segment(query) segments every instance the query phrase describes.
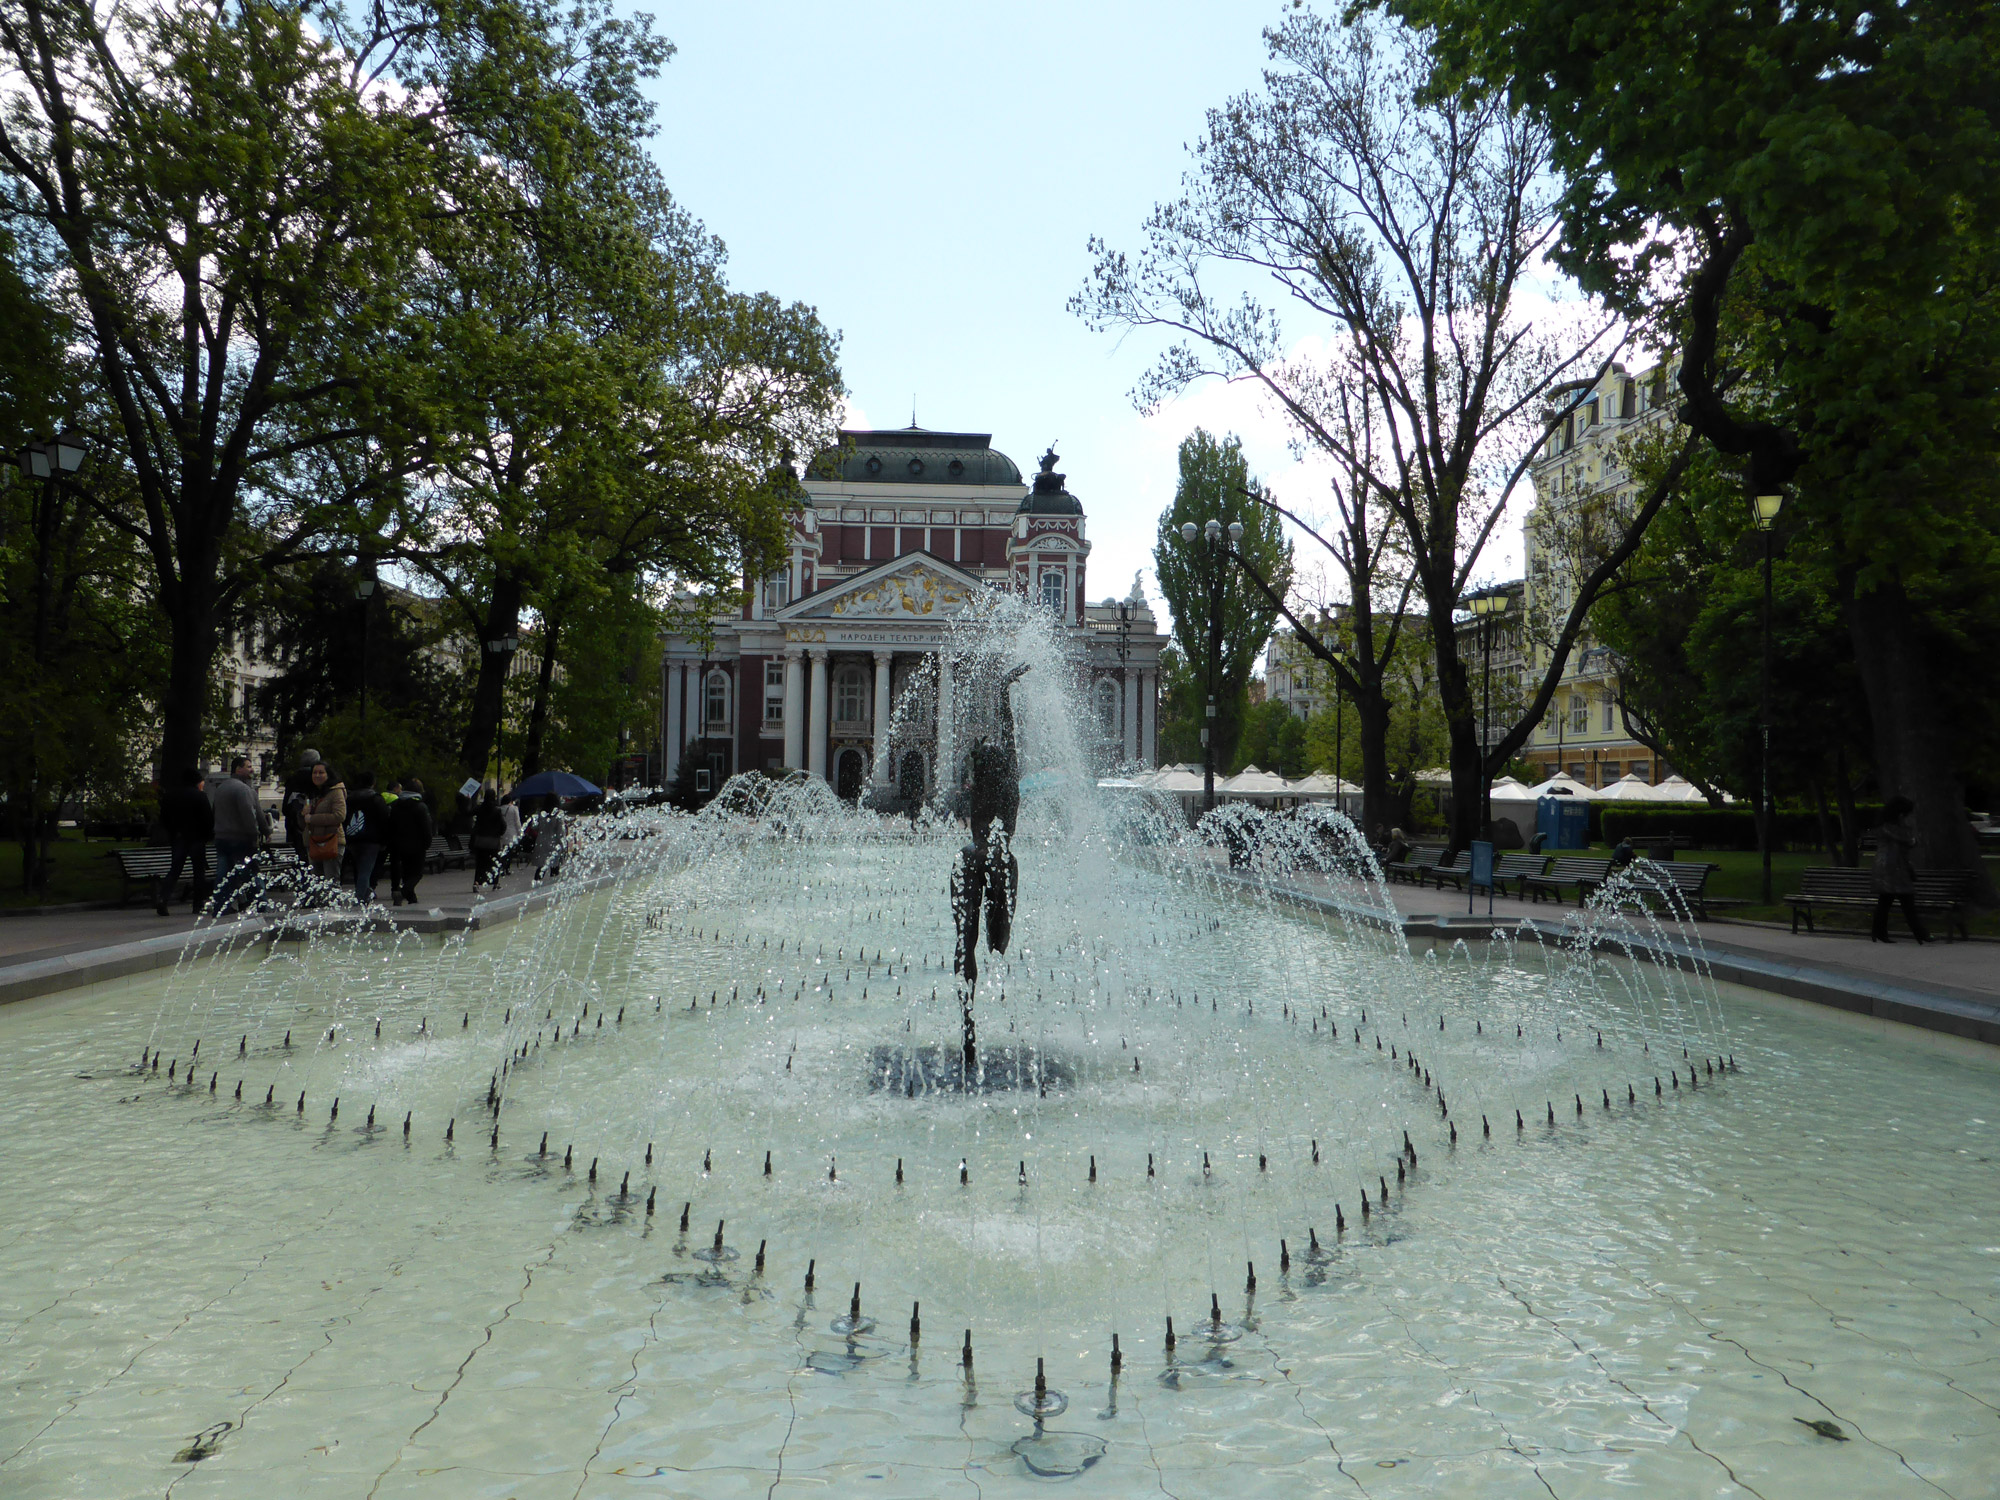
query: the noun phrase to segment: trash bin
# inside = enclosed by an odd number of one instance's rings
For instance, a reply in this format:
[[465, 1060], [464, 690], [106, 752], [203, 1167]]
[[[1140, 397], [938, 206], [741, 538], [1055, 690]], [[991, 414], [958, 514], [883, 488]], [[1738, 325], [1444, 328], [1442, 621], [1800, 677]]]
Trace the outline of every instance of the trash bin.
[[1589, 806], [1583, 799], [1571, 796], [1544, 796], [1537, 801], [1537, 831], [1543, 835], [1542, 848], [1546, 851], [1566, 849], [1582, 849], [1588, 847]]

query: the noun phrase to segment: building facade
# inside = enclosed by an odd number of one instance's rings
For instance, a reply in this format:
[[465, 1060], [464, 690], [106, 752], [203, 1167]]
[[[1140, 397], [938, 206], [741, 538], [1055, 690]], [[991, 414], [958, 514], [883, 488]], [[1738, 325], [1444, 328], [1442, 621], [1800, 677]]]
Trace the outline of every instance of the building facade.
[[941, 736], [934, 704], [951, 693], [954, 659], [949, 627], [984, 590], [1003, 590], [1032, 599], [1055, 615], [1074, 650], [1077, 682], [1103, 764], [1153, 764], [1157, 727], [1159, 653], [1165, 639], [1136, 584], [1126, 601], [1086, 602], [1088, 543], [1083, 505], [1067, 490], [1052, 449], [1030, 484], [984, 434], [910, 429], [844, 432], [841, 446], [816, 457], [802, 482], [806, 501], [792, 517], [787, 565], [769, 578], [750, 580], [740, 612], [715, 619], [707, 642], [685, 634], [668, 636], [662, 664], [664, 777], [671, 784], [688, 761], [699, 793], [744, 770], [806, 770], [851, 800], [875, 788], [926, 801], [958, 774], [948, 721]]
[[[1614, 363], [1599, 379], [1559, 388], [1555, 396], [1573, 409], [1529, 468], [1536, 499], [1525, 526], [1526, 602], [1534, 634], [1546, 638], [1567, 614], [1574, 597], [1578, 559], [1589, 555], [1599, 536], [1631, 514], [1637, 487], [1628, 462], [1629, 444], [1674, 422], [1671, 365], [1659, 365], [1632, 375]], [[1586, 626], [1573, 647], [1548, 713], [1521, 754], [1550, 775], [1562, 771], [1592, 787], [1604, 787], [1630, 773], [1655, 784], [1673, 772], [1652, 750], [1630, 738], [1617, 705], [1618, 675], [1612, 653], [1594, 640]], [[1539, 677], [1550, 655], [1546, 645], [1530, 643], [1526, 665]]]

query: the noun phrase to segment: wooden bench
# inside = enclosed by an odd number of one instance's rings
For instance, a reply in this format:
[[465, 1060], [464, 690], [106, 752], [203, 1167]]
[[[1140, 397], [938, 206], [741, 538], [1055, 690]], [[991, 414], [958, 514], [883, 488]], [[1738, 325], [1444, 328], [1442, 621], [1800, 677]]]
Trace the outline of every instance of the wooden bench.
[[1437, 888], [1442, 889], [1447, 881], [1461, 889], [1471, 873], [1471, 853], [1469, 849], [1460, 851], [1449, 864], [1438, 862], [1420, 875], [1418, 883], [1423, 884], [1427, 878], [1436, 882]]
[[1442, 847], [1413, 848], [1410, 859], [1387, 864], [1384, 869], [1390, 880], [1407, 879], [1419, 885], [1424, 883], [1427, 872], [1435, 868], [1441, 859], [1444, 852]]
[[[1865, 912], [1872, 916], [1877, 900], [1872, 871], [1864, 868], [1808, 867], [1802, 874], [1800, 888], [1785, 898], [1792, 912], [1792, 931], [1796, 934], [1802, 914], [1809, 932], [1816, 931], [1815, 914], [1845, 910]], [[1971, 877], [1963, 872], [1919, 872], [1914, 876], [1915, 904], [1919, 912], [1941, 916], [1948, 939], [1955, 927], [1961, 937], [1967, 934], [1965, 912], [1970, 896]]]
[[1609, 871], [1610, 861], [1608, 857], [1559, 857], [1554, 857], [1552, 867], [1545, 873], [1522, 877], [1521, 894], [1539, 902], [1544, 893], [1551, 895], [1561, 904], [1565, 887], [1576, 886], [1578, 893], [1578, 901], [1581, 906], [1589, 889], [1602, 882]]
[[1669, 896], [1674, 896], [1699, 918], [1706, 919], [1709, 900], [1705, 888], [1709, 878], [1719, 866], [1705, 862], [1662, 862], [1642, 859], [1635, 861], [1623, 872], [1631, 890], [1641, 904], [1649, 904], [1653, 898], [1671, 907]]
[[[120, 866], [122, 879], [120, 906], [128, 904], [135, 887], [142, 887], [148, 900], [153, 899], [157, 885], [167, 877], [171, 864], [171, 849], [167, 847], [112, 850]], [[211, 843], [206, 846], [206, 878], [212, 884], [217, 877], [215, 845]], [[192, 885], [194, 862], [190, 860], [183, 865], [182, 880]], [[174, 892], [170, 891], [167, 898], [172, 899]]]

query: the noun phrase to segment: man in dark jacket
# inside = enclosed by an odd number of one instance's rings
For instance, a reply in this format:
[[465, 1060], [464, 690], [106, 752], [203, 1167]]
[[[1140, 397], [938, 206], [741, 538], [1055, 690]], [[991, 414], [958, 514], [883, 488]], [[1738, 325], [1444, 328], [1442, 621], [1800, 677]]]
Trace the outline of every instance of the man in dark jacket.
[[180, 775], [181, 786], [160, 795], [160, 814], [172, 851], [168, 876], [156, 892], [156, 910], [159, 916], [169, 916], [168, 904], [183, 869], [192, 859], [191, 886], [193, 909], [199, 910], [207, 877], [207, 845], [214, 828], [213, 810], [205, 791], [205, 779], [201, 770], [189, 766]]
[[231, 763], [231, 774], [217, 782], [210, 795], [217, 860], [217, 882], [213, 904], [218, 911], [227, 905], [255, 872], [254, 861], [261, 834], [261, 817], [251, 782], [252, 770], [248, 757], [238, 756]]
[[392, 865], [392, 902], [416, 903], [416, 885], [423, 875], [434, 831], [434, 819], [426, 803], [421, 781], [413, 777], [404, 782], [401, 794], [390, 808], [389, 837]]
[[364, 905], [374, 901], [377, 867], [389, 838], [389, 809], [375, 788], [374, 772], [362, 772], [355, 778], [347, 799], [348, 817], [345, 830], [353, 859], [356, 898]]

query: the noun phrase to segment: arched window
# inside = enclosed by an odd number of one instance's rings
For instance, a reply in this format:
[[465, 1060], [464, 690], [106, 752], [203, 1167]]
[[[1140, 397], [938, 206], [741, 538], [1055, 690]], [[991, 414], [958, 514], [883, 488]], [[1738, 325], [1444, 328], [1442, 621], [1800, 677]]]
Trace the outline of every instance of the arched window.
[[729, 678], [722, 669], [717, 668], [710, 671], [705, 681], [704, 695], [705, 703], [704, 721], [709, 727], [726, 727], [729, 721], [728, 704]]
[[1109, 677], [1099, 681], [1095, 688], [1096, 710], [1101, 732], [1108, 738], [1116, 737], [1119, 730], [1117, 683]]
[[865, 674], [859, 666], [849, 665], [840, 669], [835, 678], [835, 707], [834, 718], [837, 723], [853, 725], [866, 722], [866, 693]]
[[1061, 567], [1046, 567], [1040, 573], [1040, 596], [1042, 604], [1059, 615], [1064, 612], [1066, 596], [1066, 575]]

